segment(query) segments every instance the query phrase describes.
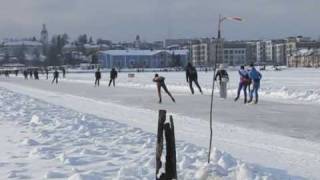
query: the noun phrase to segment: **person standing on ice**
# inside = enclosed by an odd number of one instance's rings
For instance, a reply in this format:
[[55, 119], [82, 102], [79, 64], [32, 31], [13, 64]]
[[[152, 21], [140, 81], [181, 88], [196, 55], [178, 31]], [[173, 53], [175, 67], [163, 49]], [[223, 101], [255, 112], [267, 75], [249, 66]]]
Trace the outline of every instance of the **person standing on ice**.
[[34, 78], [33, 77], [33, 72], [31, 68], [29, 71], [30, 79]]
[[224, 66], [225, 65], [221, 64], [218, 71], [217, 72], [215, 76], [215, 81], [216, 81], [218, 77], [220, 88], [220, 97], [226, 99], [227, 97], [227, 84], [229, 80], [229, 77], [227, 72], [224, 68]]
[[26, 70], [24, 70], [23, 73], [25, 79], [27, 80], [28, 78], [28, 71]]
[[164, 91], [169, 95], [173, 102], [175, 102], [175, 100], [171, 94], [168, 90], [164, 81], [165, 81], [165, 78], [161, 76], [160, 76], [157, 74], [156, 73], [154, 78], [153, 79], [153, 83], [154, 81], [157, 85], [157, 88], [159, 100], [159, 103], [162, 103], [161, 89], [162, 87]]
[[49, 70], [46, 68], [45, 67], [46, 79], [48, 79], [49, 74]]
[[55, 80], [56, 84], [58, 83], [59, 73], [56, 68], [53, 74], [53, 78], [54, 77], [52, 81], [52, 85], [53, 84]]
[[258, 91], [260, 87], [260, 82], [262, 78], [262, 76], [260, 72], [256, 70], [256, 67], [255, 69], [254, 64], [252, 64], [250, 65], [251, 69], [251, 72], [250, 70], [249, 76], [252, 81], [253, 85], [252, 90], [250, 92], [250, 101], [249, 99], [248, 103], [251, 103], [253, 99], [253, 93], [255, 93], [255, 99], [254, 103], [257, 104], [258, 102], [259, 94], [258, 96]]
[[233, 100], [236, 101], [239, 99], [242, 88], [243, 89], [244, 95], [244, 103], [247, 103], [247, 86], [249, 85], [250, 81], [249, 74], [247, 70], [246, 71], [244, 66], [241, 66], [239, 71], [238, 72], [240, 76], [240, 80], [237, 93], [237, 97]]
[[64, 67], [62, 69], [63, 78], [65, 78], [66, 74], [66, 71]]
[[34, 72], [34, 74], [35, 80], [39, 80], [39, 74], [37, 68]]
[[95, 86], [99, 86], [100, 81], [101, 77], [101, 74], [100, 69], [99, 67], [95, 73]]
[[112, 82], [113, 82], [113, 86], [115, 87], [115, 80], [117, 77], [118, 72], [114, 69], [116, 68], [112, 68], [111, 72], [110, 73], [110, 77], [109, 86], [108, 84], [109, 88]]
[[192, 94], [194, 94], [194, 90], [192, 85], [193, 81], [198, 88], [201, 94], [202, 94], [202, 91], [200, 86], [198, 82], [198, 80], [197, 71], [195, 67], [189, 62], [187, 65], [186, 70], [186, 80], [189, 84], [190, 89]]

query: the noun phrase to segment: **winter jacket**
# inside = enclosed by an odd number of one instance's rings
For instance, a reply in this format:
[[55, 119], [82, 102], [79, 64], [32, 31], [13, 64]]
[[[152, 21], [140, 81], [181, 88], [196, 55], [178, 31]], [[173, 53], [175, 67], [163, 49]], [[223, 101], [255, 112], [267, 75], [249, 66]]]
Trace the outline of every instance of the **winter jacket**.
[[112, 79], [116, 79], [117, 77], [117, 71], [116, 70], [112, 70], [110, 73], [110, 78]]
[[56, 71], [54, 73], [54, 78], [58, 78], [59, 77], [59, 73], [60, 72]]
[[250, 84], [250, 81], [249, 72], [243, 69], [241, 69], [237, 72], [239, 72], [240, 78], [240, 83], [246, 84]]
[[253, 67], [249, 74], [250, 79], [251, 79], [255, 82], [260, 82], [260, 81], [262, 77], [261, 73], [259, 72], [254, 68]]
[[190, 81], [194, 80], [197, 80], [198, 76], [197, 78], [197, 71], [195, 67], [191, 66], [187, 66], [186, 71], [186, 79], [187, 81], [192, 80]]
[[220, 83], [222, 80], [222, 78], [224, 78], [228, 80], [229, 78], [227, 71], [223, 69], [219, 69], [221, 70], [218, 70], [215, 76], [215, 80], [217, 80], [218, 77], [219, 79]]
[[100, 71], [96, 71], [95, 74], [96, 79], [100, 79], [101, 77], [101, 72]]

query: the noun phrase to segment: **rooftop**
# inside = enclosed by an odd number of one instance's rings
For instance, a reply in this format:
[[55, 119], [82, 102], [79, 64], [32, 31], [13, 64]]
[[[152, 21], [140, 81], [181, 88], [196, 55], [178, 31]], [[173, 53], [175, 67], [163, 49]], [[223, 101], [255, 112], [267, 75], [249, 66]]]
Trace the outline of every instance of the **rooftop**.
[[17, 46], [21, 45], [32, 46], [42, 46], [42, 43], [41, 43], [37, 41], [8, 41], [10, 42], [6, 42], [5, 41], [4, 46]]
[[113, 50], [101, 51], [101, 53], [110, 55], [115, 56], [151, 56], [155, 55], [159, 53], [165, 52], [170, 54], [181, 55], [186, 55], [188, 54], [188, 50], [137, 50], [132, 49], [128, 50]]

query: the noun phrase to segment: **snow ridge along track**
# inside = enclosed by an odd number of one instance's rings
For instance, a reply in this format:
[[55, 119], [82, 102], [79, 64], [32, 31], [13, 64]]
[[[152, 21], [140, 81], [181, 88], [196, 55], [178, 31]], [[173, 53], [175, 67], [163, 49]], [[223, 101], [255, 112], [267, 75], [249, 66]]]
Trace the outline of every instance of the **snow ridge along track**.
[[[0, 98], [3, 109], [0, 113], [1, 122], [0, 126], [10, 128], [14, 127], [18, 133], [13, 137], [9, 138], [9, 134], [7, 134], [8, 141], [6, 142], [17, 149], [14, 151], [3, 148], [2, 151], [7, 154], [7, 158], [0, 161], [1, 167], [3, 170], [0, 174], [1, 179], [11, 178], [40, 179], [44, 178], [49, 179], [53, 178], [60, 179], [154, 179], [154, 154], [156, 138], [154, 134], [145, 132], [141, 129], [135, 128], [110, 120], [100, 118], [95, 116], [74, 111], [55, 105], [51, 105], [41, 101], [0, 88]], [[215, 176], [225, 179], [247, 178], [251, 179], [272, 177], [278, 179], [289, 179], [289, 176], [284, 172], [277, 170], [270, 170], [260, 167], [246, 164], [233, 158], [227, 153], [219, 151], [215, 149], [213, 155], [213, 165], [209, 167], [212, 172]], [[195, 179], [197, 171], [203, 167], [206, 160], [206, 149], [181, 141], [177, 141], [177, 155], [179, 179]]]

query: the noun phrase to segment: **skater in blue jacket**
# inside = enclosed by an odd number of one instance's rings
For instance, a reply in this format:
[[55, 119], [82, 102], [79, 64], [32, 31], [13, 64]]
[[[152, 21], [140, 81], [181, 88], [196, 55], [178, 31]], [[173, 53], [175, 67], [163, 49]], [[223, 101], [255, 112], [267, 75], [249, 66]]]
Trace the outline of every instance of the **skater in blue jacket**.
[[253, 93], [255, 93], [255, 99], [254, 103], [257, 104], [258, 102], [259, 94], [258, 96], [258, 91], [260, 87], [260, 82], [262, 78], [262, 76], [260, 72], [256, 70], [256, 69], [252, 63], [250, 66], [251, 67], [251, 71], [249, 72], [249, 76], [252, 81], [253, 85], [252, 90], [250, 92], [250, 101], [249, 99], [248, 103], [252, 102], [253, 98]]

